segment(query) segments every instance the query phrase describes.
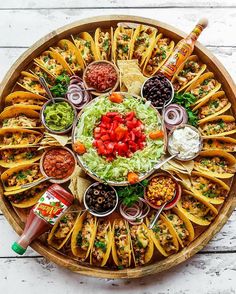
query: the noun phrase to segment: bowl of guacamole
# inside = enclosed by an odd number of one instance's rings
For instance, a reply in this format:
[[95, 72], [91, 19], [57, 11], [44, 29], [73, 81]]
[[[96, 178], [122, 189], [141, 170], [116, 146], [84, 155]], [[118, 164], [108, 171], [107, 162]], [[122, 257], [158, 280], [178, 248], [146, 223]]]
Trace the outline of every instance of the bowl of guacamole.
[[64, 134], [70, 131], [71, 129], [76, 116], [76, 110], [72, 104], [67, 100], [63, 98], [54, 98], [55, 102], [54, 104], [51, 100], [50, 100], [45, 103], [41, 111], [41, 116], [42, 122], [46, 129], [50, 132], [56, 134]]

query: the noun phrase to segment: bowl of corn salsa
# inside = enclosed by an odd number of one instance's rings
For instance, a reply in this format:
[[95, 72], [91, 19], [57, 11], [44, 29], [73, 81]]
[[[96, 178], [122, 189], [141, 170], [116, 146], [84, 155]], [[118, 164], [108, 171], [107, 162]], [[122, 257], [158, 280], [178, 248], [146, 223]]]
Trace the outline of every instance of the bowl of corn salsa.
[[145, 192], [144, 197], [146, 201], [152, 208], [159, 209], [165, 202], [169, 201], [173, 198], [174, 194], [176, 194], [173, 200], [167, 205], [166, 204], [165, 210], [174, 207], [180, 198], [181, 194], [181, 187], [177, 182], [171, 175], [164, 173], [157, 173], [152, 176], [149, 180], [147, 187], [145, 188]]

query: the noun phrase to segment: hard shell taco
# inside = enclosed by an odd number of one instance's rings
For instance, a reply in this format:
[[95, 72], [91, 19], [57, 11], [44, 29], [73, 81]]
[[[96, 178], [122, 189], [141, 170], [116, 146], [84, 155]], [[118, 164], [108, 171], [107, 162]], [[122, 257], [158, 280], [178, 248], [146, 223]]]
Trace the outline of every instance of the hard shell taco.
[[212, 72], [208, 72], [202, 75], [188, 87], [185, 91], [185, 93], [189, 93], [193, 94], [196, 98], [196, 100], [195, 104], [201, 103], [201, 102], [206, 100], [210, 97], [216, 92], [220, 89], [221, 85], [214, 77], [214, 75]]
[[198, 124], [204, 123], [206, 121], [210, 118], [212, 118], [222, 114], [226, 112], [231, 106], [231, 104], [228, 99], [225, 95], [224, 91], [221, 91], [217, 92], [207, 99], [196, 105], [193, 109], [193, 111], [199, 110], [198, 111]]
[[76, 36], [71, 36], [76, 47], [77, 47], [81, 54], [85, 65], [86, 66], [92, 62], [99, 59], [98, 56], [97, 52], [95, 48], [95, 44], [93, 39], [91, 35], [90, 34], [86, 32], [83, 32]]
[[197, 80], [200, 76], [206, 69], [206, 64], [201, 64], [199, 60], [197, 55], [192, 55], [187, 58], [186, 61], [181, 64], [174, 75], [171, 81], [175, 90], [175, 91], [180, 92], [191, 85], [193, 82]]
[[43, 135], [39, 132], [31, 130], [26, 129], [12, 128], [4, 128], [0, 129], [0, 148], [8, 148], [13, 146], [16, 147], [23, 147], [35, 145], [42, 139]]
[[96, 232], [97, 221], [96, 217], [95, 217], [88, 212], [86, 210], [81, 216], [77, 217], [73, 232], [72, 231], [71, 244], [71, 248], [73, 255], [84, 261], [89, 255], [93, 244]]
[[150, 232], [144, 223], [140, 223], [142, 224], [130, 226], [130, 231], [132, 248], [132, 252], [135, 265], [136, 266], [140, 266], [145, 264], [149, 262], [151, 259], [153, 255], [154, 247]]
[[79, 74], [83, 72], [84, 68], [84, 64], [83, 59], [81, 53], [75, 45], [70, 41], [66, 39], [63, 39], [58, 42], [56, 47], [50, 47], [50, 49], [54, 52], [59, 53], [61, 57], [67, 64], [70, 69], [70, 73], [75, 74]]
[[35, 129], [39, 128], [43, 128], [39, 115], [39, 113], [33, 110], [26, 106], [19, 105], [17, 106], [10, 106], [4, 109], [4, 111], [0, 113], [0, 124], [2, 128], [31, 128]]
[[[176, 232], [173, 227], [164, 215], [160, 215], [160, 217], [150, 232], [151, 237], [154, 243], [156, 248], [162, 255], [166, 257], [179, 251], [179, 245]], [[156, 212], [153, 212], [146, 220], [148, 226], [155, 216]]]
[[117, 60], [127, 60], [129, 59], [130, 51], [130, 46], [134, 31], [134, 30], [135, 29], [122, 26], [118, 26], [115, 31], [114, 33], [114, 37], [112, 47], [112, 56], [114, 60], [114, 62], [117, 62]]
[[157, 34], [157, 29], [149, 26], [139, 24], [135, 30], [130, 44], [130, 52], [129, 59], [138, 59], [139, 63], [141, 67], [144, 63], [149, 53], [150, 49], [153, 45], [155, 42], [156, 32]]
[[13, 145], [11, 148], [6, 147], [5, 149], [4, 147], [0, 149], [0, 166], [4, 167], [5, 168], [9, 168], [17, 166], [23, 164], [28, 164], [33, 163], [37, 161], [41, 158], [43, 152], [42, 150], [38, 150], [38, 146], [30, 147], [16, 147], [16, 149]]
[[28, 92], [22, 91], [17, 91], [10, 93], [5, 99], [5, 103], [8, 107], [10, 105], [19, 106], [28, 106], [30, 109], [35, 110], [39, 110], [41, 109], [43, 105], [48, 99], [40, 95]]
[[112, 60], [112, 53], [113, 35], [113, 30], [112, 26], [109, 30], [103, 31], [100, 27], [96, 29], [94, 39], [95, 43], [95, 47], [99, 60]]
[[235, 119], [233, 116], [229, 115], [219, 115], [221, 116], [213, 117], [209, 118], [203, 122], [202, 121], [199, 125], [199, 130], [203, 137], [204, 138], [209, 138], [220, 137], [230, 135], [236, 133], [236, 128]]
[[178, 209], [191, 221], [201, 226], [208, 226], [218, 213], [218, 210], [210, 203], [206, 201], [195, 193], [195, 194], [187, 190], [183, 190], [183, 192], [180, 199], [177, 204]]
[[170, 40], [170, 38], [166, 37], [164, 37], [162, 33], [156, 37], [155, 41], [150, 48], [143, 67], [143, 71], [144, 75], [149, 77], [155, 74], [168, 58], [173, 50], [174, 46], [174, 41]]
[[114, 220], [113, 225], [112, 231], [113, 235], [112, 242], [112, 255], [114, 262], [116, 266], [129, 267], [131, 263], [131, 240], [130, 236], [128, 222], [121, 218]]
[[5, 197], [9, 200], [14, 207], [21, 208], [27, 208], [32, 206], [36, 204], [37, 202], [41, 197], [49, 186], [49, 184], [48, 182], [44, 182], [32, 188], [28, 189], [24, 189], [19, 192], [17, 191], [9, 191], [4, 193]]
[[37, 94], [42, 96], [47, 97], [46, 91], [45, 90], [41, 85], [39, 81], [39, 78], [31, 73], [24, 71], [22, 71], [19, 79], [17, 82], [18, 85], [24, 89], [32, 93]]
[[52, 51], [46, 50], [48, 51], [44, 51], [41, 55], [36, 58], [35, 57], [35, 62], [40, 66], [47, 71], [51, 73], [51, 75], [55, 78], [60, 75], [67, 73], [67, 74], [71, 74], [71, 70], [67, 63], [66, 62], [61, 56], [58, 52]]
[[31, 73], [38, 78], [41, 77], [43, 77], [49, 86], [53, 86], [55, 83], [55, 77], [47, 70], [39, 65], [35, 62], [34, 62], [32, 67], [29, 70], [30, 74]]
[[223, 203], [230, 189], [230, 187], [221, 180], [213, 177], [201, 172], [193, 171], [191, 175], [192, 176], [187, 178], [189, 179], [182, 178], [182, 182], [186, 189], [190, 190], [193, 193], [199, 196], [206, 201], [213, 204], [219, 204]]
[[173, 208], [170, 210], [168, 210], [164, 213], [163, 214], [171, 224], [176, 232], [177, 237], [180, 244], [183, 247], [187, 246], [189, 243], [193, 241], [194, 237], [194, 229], [191, 222], [190, 221], [178, 208]]
[[111, 251], [112, 243], [112, 231], [110, 221], [107, 219], [101, 219], [101, 217], [98, 221], [96, 231], [95, 237], [92, 248], [91, 247], [90, 260], [90, 264], [101, 267], [105, 266], [109, 257]]
[[211, 138], [207, 138], [203, 140], [203, 150], [223, 150], [227, 152], [236, 152], [236, 139], [229, 137], [217, 137], [213, 138], [213, 137]]
[[233, 176], [236, 171], [236, 159], [233, 155], [222, 150], [210, 150], [208, 151], [204, 151], [200, 152], [199, 156], [194, 160], [194, 169], [200, 172], [204, 172], [208, 174], [210, 176], [220, 178], [229, 178]]
[[25, 184], [36, 182], [43, 178], [43, 176], [40, 170], [39, 164], [37, 163], [33, 163], [31, 164], [24, 164], [14, 167], [8, 169], [1, 174], [1, 178], [3, 185], [4, 189], [7, 193], [9, 191], [13, 191], [22, 192], [24, 189], [20, 187]]
[[66, 211], [57, 221], [53, 227], [49, 235], [48, 236], [47, 243], [58, 250], [60, 250], [65, 244], [70, 237], [72, 233], [75, 226], [75, 223], [78, 216], [78, 207], [75, 205], [71, 205]]

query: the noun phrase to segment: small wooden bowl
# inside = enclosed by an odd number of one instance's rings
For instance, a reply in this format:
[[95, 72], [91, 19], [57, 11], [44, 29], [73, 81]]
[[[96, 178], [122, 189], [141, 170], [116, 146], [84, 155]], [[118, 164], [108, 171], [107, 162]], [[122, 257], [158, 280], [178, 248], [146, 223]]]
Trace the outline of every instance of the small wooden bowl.
[[105, 91], [101, 91], [101, 92], [97, 90], [95, 91], [91, 91], [91, 94], [98, 96], [102, 94], [106, 94], [110, 92], [114, 92], [117, 88], [119, 85], [119, 70], [116, 65], [112, 62], [104, 60], [100, 60], [98, 61], [94, 61], [87, 66], [84, 71], [83, 76], [83, 80], [85, 87], [85, 88], [89, 88], [93, 87], [89, 85], [86, 80], [86, 75], [88, 70], [92, 65], [99, 64], [103, 63], [108, 64], [112, 66], [116, 72], [117, 76], [117, 80], [113, 88], [110, 89]]
[[[176, 194], [173, 200], [168, 204], [166, 206], [164, 209], [165, 210], [167, 210], [172, 208], [176, 205], [180, 198], [182, 193], [182, 189], [180, 185], [177, 182], [170, 174], [164, 173], [157, 173], [150, 177], [149, 182], [154, 178], [157, 177], [161, 176], [165, 176], [170, 178], [175, 182], [177, 191], [176, 190]], [[160, 209], [163, 204], [159, 206], [155, 205], [151, 202], [150, 201], [147, 196], [146, 191], [147, 193], [147, 187], [145, 187], [144, 194], [144, 198], [148, 205], [157, 210]]]

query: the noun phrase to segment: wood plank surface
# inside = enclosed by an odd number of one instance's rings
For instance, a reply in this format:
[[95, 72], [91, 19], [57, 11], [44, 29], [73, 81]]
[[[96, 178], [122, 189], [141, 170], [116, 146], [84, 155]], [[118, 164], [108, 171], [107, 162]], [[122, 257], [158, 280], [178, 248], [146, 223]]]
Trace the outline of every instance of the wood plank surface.
[[17, 8], [22, 10], [23, 9], [51, 8], [51, 9], [62, 8], [68, 8], [75, 7], [84, 8], [93, 7], [91, 8], [97, 7], [101, 9], [104, 7], [116, 8], [119, 7], [166, 7], [170, 8], [183, 7], [234, 7], [236, 6], [233, 0], [215, 0], [209, 1], [200, 0], [196, 1], [186, 0], [176, 0], [178, 1], [170, 0], [138, 0], [134, 1], [120, 0], [89, 0], [85, 1], [79, 0], [50, 0], [52, 1], [44, 0], [37, 1], [35, 0], [28, 1], [20, 0], [10, 0], [6, 1], [1, 1], [0, 5], [0, 9], [13, 9]]
[[0, 41], [0, 47], [5, 46], [11, 47], [20, 46], [30, 46], [40, 38], [59, 27], [72, 22], [78, 20], [96, 15], [109, 15], [113, 14], [120, 15], [138, 15], [144, 17], [151, 18], [165, 22], [186, 32], [190, 32], [194, 25], [200, 17], [207, 16], [209, 20], [209, 26], [205, 32], [200, 36], [199, 40], [205, 45], [218, 46], [222, 45], [227, 46], [236, 46], [235, 30], [236, 24], [236, 8], [221, 8], [217, 9], [205, 8], [201, 9], [201, 14], [197, 13], [196, 8], [186, 8], [166, 9], [150, 8], [146, 7], [145, 9], [78, 9], [59, 9], [55, 10], [51, 9], [21, 10], [0, 10], [0, 31], [4, 32]]
[[84, 293], [89, 294], [100, 293], [104, 294], [113, 293], [138, 294], [162, 294], [166, 293], [183, 294], [235, 294], [235, 282], [236, 260], [232, 260], [232, 254], [197, 254], [190, 260], [172, 269], [168, 273], [163, 273], [153, 276], [131, 280], [118, 280], [96, 279], [74, 274], [66, 270], [53, 265], [42, 258], [14, 258], [0, 259], [1, 293], [8, 294], [14, 293], [35, 294], [49, 293], [64, 294], [79, 294]]

